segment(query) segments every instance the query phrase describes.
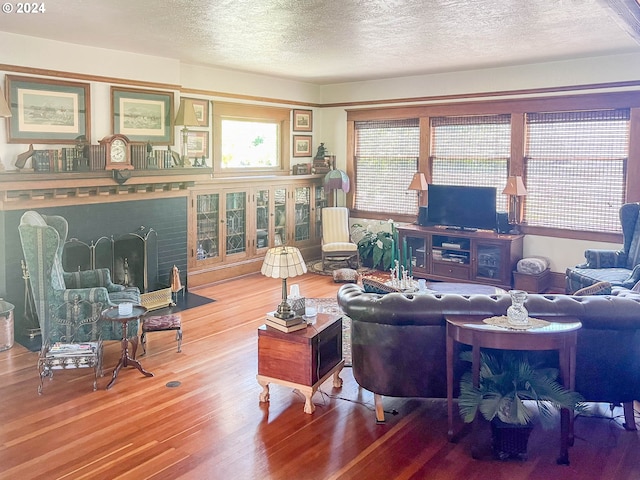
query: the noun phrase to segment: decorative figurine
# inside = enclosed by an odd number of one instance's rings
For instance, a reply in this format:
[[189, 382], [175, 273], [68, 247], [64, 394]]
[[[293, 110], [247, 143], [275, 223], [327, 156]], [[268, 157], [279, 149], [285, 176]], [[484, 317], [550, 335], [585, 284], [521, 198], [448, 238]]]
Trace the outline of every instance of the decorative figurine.
[[326, 155], [327, 151], [328, 150], [324, 147], [324, 143], [321, 143], [317, 150], [317, 152], [315, 158], [316, 159], [324, 159]]

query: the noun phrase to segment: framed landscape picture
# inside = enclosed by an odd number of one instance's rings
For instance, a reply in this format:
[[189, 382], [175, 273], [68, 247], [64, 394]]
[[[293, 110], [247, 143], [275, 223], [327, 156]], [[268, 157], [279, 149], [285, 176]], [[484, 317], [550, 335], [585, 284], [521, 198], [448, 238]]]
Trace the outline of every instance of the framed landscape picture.
[[310, 110], [293, 110], [293, 131], [312, 132], [312, 116], [313, 112]]
[[173, 92], [131, 89], [118, 87], [111, 87], [112, 115], [112, 133], [125, 135], [133, 142], [150, 142], [156, 145], [173, 145]]
[[193, 131], [189, 130], [187, 136], [187, 143], [189, 155], [190, 159], [195, 157], [200, 158], [204, 157], [208, 159], [209, 155], [208, 143], [209, 131]]
[[310, 157], [312, 154], [311, 148], [312, 140], [312, 136], [308, 135], [294, 135], [293, 138], [293, 157]]
[[77, 137], [82, 136], [90, 139], [90, 88], [89, 84], [56, 80], [6, 75], [6, 88], [9, 106], [12, 116], [7, 119], [7, 143], [76, 143]]

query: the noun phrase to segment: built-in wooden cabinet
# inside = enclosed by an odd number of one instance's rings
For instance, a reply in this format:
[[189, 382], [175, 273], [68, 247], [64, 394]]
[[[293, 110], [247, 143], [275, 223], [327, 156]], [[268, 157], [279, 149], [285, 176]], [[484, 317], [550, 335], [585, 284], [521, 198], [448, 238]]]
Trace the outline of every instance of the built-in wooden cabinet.
[[320, 176], [296, 176], [233, 180], [224, 180], [195, 186], [191, 192], [189, 212], [188, 264], [189, 286], [196, 286], [259, 270], [265, 253], [268, 248], [284, 244], [298, 246], [306, 259], [319, 255], [321, 232], [321, 210], [326, 204], [326, 197]]
[[523, 235], [499, 234], [488, 231], [472, 231], [450, 230], [439, 227], [424, 227], [416, 225], [407, 225], [398, 228], [400, 245], [407, 248], [406, 256], [412, 260], [413, 277], [444, 281], [488, 284], [510, 290], [512, 284], [512, 273], [523, 253]]

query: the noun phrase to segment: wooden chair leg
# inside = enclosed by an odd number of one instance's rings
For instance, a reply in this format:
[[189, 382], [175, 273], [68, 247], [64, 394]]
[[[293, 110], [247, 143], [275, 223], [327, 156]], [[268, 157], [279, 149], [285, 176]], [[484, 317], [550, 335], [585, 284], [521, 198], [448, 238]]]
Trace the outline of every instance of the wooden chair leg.
[[623, 403], [624, 415], [625, 421], [624, 426], [626, 430], [631, 431], [636, 431], [637, 429], [635, 419], [634, 402], [632, 401]]
[[181, 328], [177, 330], [176, 331], [176, 339], [178, 343], [178, 352], [181, 352], [182, 334], [182, 329]]
[[382, 396], [378, 394], [374, 394], [374, 401], [376, 417], [376, 422], [379, 423], [385, 423], [385, 418], [382, 400]]

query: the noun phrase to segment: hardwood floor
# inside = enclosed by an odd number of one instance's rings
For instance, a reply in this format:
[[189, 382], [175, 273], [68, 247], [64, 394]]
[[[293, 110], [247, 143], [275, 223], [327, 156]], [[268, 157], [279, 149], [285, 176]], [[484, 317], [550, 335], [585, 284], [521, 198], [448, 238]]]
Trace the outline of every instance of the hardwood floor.
[[[216, 298], [216, 302], [182, 312], [184, 339], [181, 353], [177, 353], [174, 331], [148, 334], [147, 355], [138, 358], [155, 376], [147, 379], [134, 368], [122, 368], [113, 388], [105, 391], [120, 352], [119, 342], [108, 342], [104, 351], [105, 375], [99, 382], [99, 390], [92, 392], [91, 371], [56, 372], [52, 382], [46, 381], [43, 396], [37, 396], [37, 355], [19, 345], [0, 353], [0, 478], [5, 479], [389, 479], [640, 479], [640, 433], [624, 431], [619, 407], [613, 411], [614, 418], [577, 418], [575, 444], [570, 450], [571, 466], [557, 466], [555, 461], [559, 450], [559, 430], [546, 431], [537, 426], [530, 439], [528, 461], [472, 460], [468, 436], [456, 444], [447, 442], [446, 401], [384, 398], [388, 420], [383, 426], [375, 423], [372, 393], [359, 389], [349, 368], [343, 369], [344, 386], [334, 390], [330, 379], [314, 397], [317, 407], [314, 415], [303, 414], [304, 396], [286, 387], [271, 385], [270, 403], [259, 403], [260, 387], [257, 382], [257, 328], [264, 313], [279, 304], [280, 282], [257, 274], [196, 290], [196, 294]], [[310, 297], [333, 297], [340, 286], [329, 277], [310, 274], [295, 279], [303, 295]], [[611, 416], [608, 406], [598, 406], [602, 415]], [[181, 382], [176, 388], [166, 386], [173, 381]]]

